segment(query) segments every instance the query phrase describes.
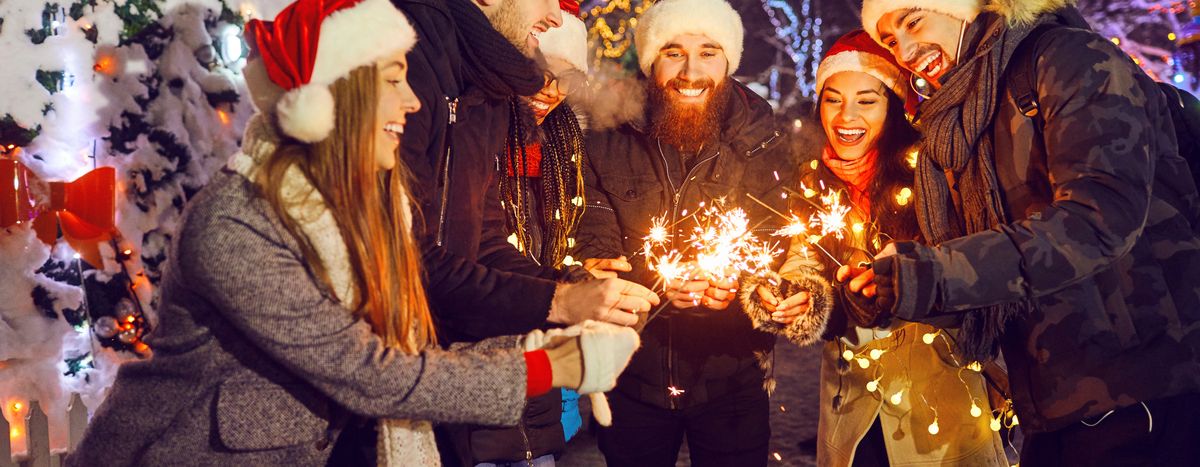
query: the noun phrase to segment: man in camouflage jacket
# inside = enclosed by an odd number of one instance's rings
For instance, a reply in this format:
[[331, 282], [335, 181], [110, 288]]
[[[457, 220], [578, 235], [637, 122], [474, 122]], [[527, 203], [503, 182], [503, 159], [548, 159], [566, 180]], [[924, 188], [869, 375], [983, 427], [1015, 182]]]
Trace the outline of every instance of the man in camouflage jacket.
[[[895, 243], [866, 271], [857, 271], [849, 286], [875, 298], [883, 314], [906, 320], [961, 328], [957, 339], [965, 347], [995, 339], [1007, 362], [1015, 410], [1028, 437], [1022, 455], [1023, 465], [1178, 465], [1197, 462], [1200, 431], [1200, 221], [1197, 190], [1176, 145], [1168, 101], [1158, 86], [1117, 46], [1090, 30], [1066, 0], [887, 0], [865, 0], [863, 14], [864, 28], [895, 54], [899, 62], [935, 87], [917, 117], [924, 136], [917, 184], [939, 182], [945, 199], [923, 199], [929, 214], [921, 223], [932, 244]], [[1005, 74], [1023, 61], [1035, 63], [1037, 115], [1024, 115]], [[1017, 45], [1042, 22], [1059, 24], [1030, 47]], [[943, 128], [938, 109], [951, 109], [953, 125]], [[945, 106], [945, 100], [973, 96], [954, 106]], [[977, 325], [966, 331], [974, 312]], [[944, 156], [966, 153], [966, 160]]]

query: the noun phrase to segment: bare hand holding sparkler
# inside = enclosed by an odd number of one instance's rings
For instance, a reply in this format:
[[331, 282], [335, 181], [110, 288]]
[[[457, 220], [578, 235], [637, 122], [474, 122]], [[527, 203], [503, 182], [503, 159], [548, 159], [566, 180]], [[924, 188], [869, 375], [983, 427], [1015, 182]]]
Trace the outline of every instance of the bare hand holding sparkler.
[[571, 284], [559, 284], [551, 303], [548, 321], [563, 324], [574, 324], [589, 320], [603, 321], [625, 326], [634, 326], [638, 321], [637, 313], [645, 313], [662, 301], [654, 292], [638, 284], [620, 279], [612, 278], [593, 280]]
[[618, 258], [591, 258], [583, 260], [583, 267], [596, 278], [602, 279], [618, 277], [618, 273], [623, 272], [632, 272], [632, 266], [626, 257], [622, 255]]

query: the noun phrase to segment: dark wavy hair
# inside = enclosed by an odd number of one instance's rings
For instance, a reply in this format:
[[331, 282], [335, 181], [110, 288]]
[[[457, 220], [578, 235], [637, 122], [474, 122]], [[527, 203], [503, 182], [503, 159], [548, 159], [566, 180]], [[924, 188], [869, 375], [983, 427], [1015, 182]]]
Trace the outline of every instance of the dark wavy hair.
[[[905, 204], [901, 205], [896, 198], [898, 191], [904, 188], [911, 188], [914, 180], [914, 172], [907, 162], [909, 152], [915, 148], [921, 137], [906, 115], [904, 101], [889, 91], [887, 95], [888, 108], [881, 134], [876, 143], [878, 154], [876, 172], [866, 191], [871, 207], [871, 217], [881, 233], [894, 240], [915, 240], [921, 236], [913, 208], [915, 201], [910, 198]], [[822, 162], [816, 172], [817, 178], [835, 186], [845, 186]], [[823, 140], [822, 149], [829, 143]], [[813, 111], [819, 113], [819, 107]]]

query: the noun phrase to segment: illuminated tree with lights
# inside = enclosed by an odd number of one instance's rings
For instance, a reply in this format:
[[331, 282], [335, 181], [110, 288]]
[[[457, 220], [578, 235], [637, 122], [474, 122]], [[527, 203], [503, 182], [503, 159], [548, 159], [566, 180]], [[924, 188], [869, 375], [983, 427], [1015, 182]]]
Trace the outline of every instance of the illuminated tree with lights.
[[[240, 29], [254, 7], [217, 0], [166, 2], [159, 0], [0, 1], [0, 49], [5, 53], [0, 82], [0, 177], [0, 254], [0, 363], [0, 398], [7, 421], [14, 423], [12, 407], [37, 399], [55, 425], [71, 393], [80, 393], [89, 408], [97, 406], [121, 361], [152, 353], [142, 338], [153, 326], [156, 285], [183, 206], [237, 149], [242, 128], [252, 112], [240, 73], [246, 52]], [[63, 437], [51, 434], [52, 446]], [[284, 1], [258, 0], [273, 5]]]
[[1196, 70], [1187, 68], [1183, 62], [1195, 60], [1176, 56], [1176, 42], [1183, 44], [1186, 35], [1196, 36], [1189, 28], [1189, 7], [1187, 2], [1176, 1], [1129, 0], [1119, 1], [1097, 0], [1080, 0], [1078, 7], [1095, 31], [1111, 40], [1126, 52], [1152, 77], [1158, 80], [1171, 82], [1177, 86], [1195, 92], [1197, 85], [1192, 77]]

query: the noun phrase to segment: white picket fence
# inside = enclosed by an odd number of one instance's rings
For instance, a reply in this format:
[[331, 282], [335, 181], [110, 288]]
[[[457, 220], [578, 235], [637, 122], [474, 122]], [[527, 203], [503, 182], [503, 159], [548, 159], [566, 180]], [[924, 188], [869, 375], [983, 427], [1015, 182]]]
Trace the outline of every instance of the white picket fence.
[[[36, 401], [21, 404], [11, 424], [4, 417], [0, 417], [0, 431], [8, 436], [0, 436], [0, 467], [61, 467], [64, 454], [76, 446], [82, 437], [88, 422], [88, 414], [87, 409], [78, 395], [73, 395], [66, 417], [66, 427], [51, 427], [46, 415]], [[13, 413], [12, 407], [8, 407], [6, 412]], [[57, 435], [51, 435], [52, 429]]]

